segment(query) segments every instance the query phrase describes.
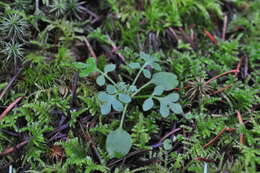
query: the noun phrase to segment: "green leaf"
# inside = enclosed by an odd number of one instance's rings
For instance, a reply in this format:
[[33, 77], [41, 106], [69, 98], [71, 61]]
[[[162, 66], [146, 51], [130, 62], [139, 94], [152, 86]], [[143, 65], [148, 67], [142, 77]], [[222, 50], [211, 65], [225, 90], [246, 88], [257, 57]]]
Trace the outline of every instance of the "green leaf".
[[0, 90], [6, 87], [8, 84], [7, 82], [3, 83], [0, 83]]
[[80, 77], [84, 77], [88, 76], [90, 72], [89, 71], [88, 69], [83, 69], [85, 70], [81, 70], [79, 74]]
[[116, 88], [112, 85], [108, 84], [110, 85], [107, 85], [106, 90], [108, 94], [115, 94], [116, 92]]
[[176, 114], [182, 114], [183, 112], [182, 106], [180, 104], [176, 103], [170, 103], [169, 105], [171, 110]]
[[172, 93], [168, 95], [164, 98], [168, 101], [167, 102], [171, 103], [169, 102], [175, 102], [179, 100], [179, 94], [175, 93]]
[[119, 100], [124, 103], [126, 103], [126, 104], [131, 102], [131, 97], [129, 95], [123, 94], [119, 94]]
[[139, 63], [130, 63], [129, 66], [130, 68], [135, 69], [140, 69], [141, 67]]
[[91, 73], [95, 72], [97, 68], [96, 65], [95, 59], [93, 58], [88, 58], [85, 65], [85, 63], [80, 64], [82, 63], [78, 64], [78, 67], [80, 67], [80, 74], [79, 72], [80, 77], [85, 77], [89, 75]]
[[101, 107], [101, 111], [102, 115], [106, 115], [110, 113], [111, 111], [111, 104], [109, 103], [104, 103], [106, 104], [102, 104]]
[[149, 98], [145, 100], [142, 106], [143, 110], [146, 111], [150, 110], [154, 105], [153, 99], [151, 98]]
[[158, 71], [161, 71], [161, 68], [159, 64], [157, 63], [153, 63], [152, 65], [152, 69], [153, 68]]
[[113, 64], [109, 64], [105, 66], [104, 71], [106, 73], [110, 72], [115, 70], [116, 66]]
[[152, 64], [156, 59], [152, 56], [143, 52], [140, 53], [140, 58], [144, 60], [147, 64]]
[[170, 111], [166, 104], [162, 102], [160, 102], [160, 115], [161, 113], [162, 117], [166, 117], [165, 118], [169, 116]]
[[106, 149], [109, 154], [111, 158], [117, 158], [121, 157], [125, 155], [130, 151], [132, 143], [132, 141], [131, 137], [128, 132], [127, 132], [121, 128], [118, 128], [117, 130], [110, 132], [106, 140]]
[[150, 79], [151, 78], [151, 74], [149, 70], [145, 69], [143, 70], [143, 74], [146, 78]]
[[123, 104], [119, 101], [115, 99], [114, 98], [111, 102], [113, 109], [119, 112], [122, 112], [123, 110]]
[[102, 75], [101, 75], [97, 77], [96, 82], [99, 86], [101, 86], [105, 85], [105, 77]]
[[93, 58], [88, 58], [86, 62], [88, 66], [88, 68], [92, 69], [96, 69], [96, 60]]
[[154, 88], [153, 95], [158, 96], [159, 96], [164, 93], [162, 92], [164, 91], [162, 86], [157, 86]]
[[85, 63], [79, 62], [75, 62], [74, 61], [73, 66], [78, 69], [82, 69], [87, 68], [87, 64]]
[[109, 101], [111, 98], [111, 96], [104, 92], [99, 92], [98, 95], [98, 99], [102, 102], [109, 102]]
[[178, 81], [176, 75], [172, 74], [174, 73], [164, 72], [157, 72], [159, 73], [155, 73], [152, 78], [151, 82], [158, 86], [162, 86], [164, 90], [168, 91], [173, 89], [174, 88], [178, 85]]

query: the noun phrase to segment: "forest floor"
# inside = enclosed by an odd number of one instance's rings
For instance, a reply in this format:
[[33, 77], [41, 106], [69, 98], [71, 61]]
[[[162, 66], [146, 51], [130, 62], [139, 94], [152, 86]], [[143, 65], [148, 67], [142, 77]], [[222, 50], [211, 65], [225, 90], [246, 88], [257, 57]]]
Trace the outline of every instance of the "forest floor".
[[27, 172], [34, 173], [90, 173], [94, 172], [135, 173], [253, 173], [260, 172], [260, 124], [260, 19], [259, 0], [75, 0], [0, 0], [0, 172], [19, 173]]

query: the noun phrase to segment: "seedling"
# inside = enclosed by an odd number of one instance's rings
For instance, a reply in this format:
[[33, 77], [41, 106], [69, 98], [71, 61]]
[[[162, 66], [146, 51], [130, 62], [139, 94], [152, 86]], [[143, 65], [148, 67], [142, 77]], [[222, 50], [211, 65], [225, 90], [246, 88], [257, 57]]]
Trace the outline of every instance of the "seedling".
[[[171, 92], [167, 95], [163, 95], [165, 91], [170, 91], [178, 85], [178, 81], [176, 76], [172, 73], [166, 72], [162, 72], [158, 60], [154, 57], [144, 53], [140, 53], [141, 63], [137, 62], [130, 63], [128, 67], [137, 72], [135, 77], [131, 84], [122, 81], [116, 82], [110, 77], [108, 73], [114, 71], [117, 67], [113, 64], [109, 64], [105, 66], [103, 71], [96, 67], [95, 59], [89, 58], [86, 63], [77, 62], [73, 65], [80, 71], [80, 77], [85, 77], [94, 72], [99, 72], [100, 74], [96, 79], [96, 83], [100, 86], [105, 86], [105, 91], [98, 92], [98, 98], [100, 102], [100, 109], [102, 114], [105, 115], [109, 114], [112, 110], [112, 109], [118, 112], [122, 112], [121, 122], [117, 130], [111, 132], [108, 136], [106, 142], [106, 148], [111, 157], [121, 157], [129, 152], [132, 144], [131, 135], [123, 129], [123, 125], [128, 108], [133, 99], [145, 98], [142, 107], [144, 111], [148, 111], [155, 107], [155, 103], [159, 102], [159, 111], [162, 117], [166, 117], [170, 115], [170, 111], [171, 112], [178, 114], [183, 113], [181, 105], [177, 102], [179, 99], [179, 93]], [[141, 91], [151, 85], [155, 86], [151, 94], [145, 95], [140, 95]], [[148, 81], [138, 88], [137, 84], [138, 80], [142, 74]], [[150, 72], [147, 68], [149, 65], [152, 69]], [[157, 71], [153, 74], [152, 73], [153, 71]]]

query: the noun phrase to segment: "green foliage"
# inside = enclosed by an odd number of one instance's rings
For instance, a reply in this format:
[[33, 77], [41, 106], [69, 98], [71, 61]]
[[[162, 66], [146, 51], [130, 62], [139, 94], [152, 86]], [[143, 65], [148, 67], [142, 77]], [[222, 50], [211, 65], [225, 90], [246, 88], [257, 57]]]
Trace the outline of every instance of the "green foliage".
[[28, 34], [28, 28], [29, 26], [27, 22], [24, 18], [25, 17], [16, 11], [12, 13], [7, 15], [1, 19], [0, 28], [1, 35], [3, 35], [3, 38], [12, 40], [13, 41], [24, 41], [25, 38]]
[[24, 53], [23, 44], [18, 43], [13, 41], [9, 42], [3, 42], [1, 47], [3, 47], [3, 49], [1, 51], [2, 54], [4, 54], [4, 60], [5, 62], [9, 62], [14, 63], [15, 66], [20, 63], [22, 59], [23, 61], [24, 55]]
[[[73, 0], [15, 0], [11, 1], [3, 0], [0, 4], [0, 35], [2, 39], [0, 45], [0, 92], [1, 98], [0, 115], [17, 97], [24, 96], [0, 122], [0, 153], [12, 146], [16, 150], [0, 158], [0, 172], [18, 172], [77, 172], [123, 172], [127, 173], [142, 172], [208, 172], [253, 173], [258, 171], [259, 159], [259, 103], [259, 35], [260, 17], [258, 0], [247, 1], [191, 0], [117, 0], [95, 1]], [[224, 133], [212, 144], [207, 147], [203, 147], [226, 127], [234, 128], [234, 131]], [[230, 73], [214, 79], [217, 75], [239, 68], [238, 74]], [[238, 110], [241, 114], [244, 124], [240, 124], [236, 116]], [[28, 144], [21, 147], [15, 146], [28, 139]], [[244, 134], [244, 144], [239, 143], [240, 134]], [[214, 160], [205, 165], [200, 159]], [[227, 27], [224, 26], [224, 16], [227, 16]], [[53, 150], [57, 144], [60, 150]], [[213, 43], [211, 36], [217, 40]], [[205, 30], [212, 35], [205, 34]], [[222, 38], [225, 30], [225, 38]]]
[[[134, 146], [135, 146], [141, 149], [149, 149], [148, 143], [151, 139], [150, 135], [153, 133], [157, 132], [155, 122], [152, 118], [150, 119], [145, 119], [141, 112], [139, 112], [135, 113], [139, 116], [138, 121], [138, 123], [132, 128], [132, 132], [131, 136], [133, 141]], [[132, 115], [135, 116], [137, 115]]]
[[51, 9], [50, 8], [50, 13], [54, 14], [57, 18], [67, 17], [71, 19], [75, 18], [79, 20], [83, 19], [82, 18], [81, 16], [86, 12], [86, 8], [84, 6], [85, 2], [81, 1], [81, 2], [77, 0], [56, 0], [58, 1], [53, 1], [53, 3], [49, 5]]
[[[107, 137], [106, 146], [107, 150], [110, 154], [111, 157], [118, 157], [118, 154], [123, 155], [127, 154], [131, 147], [131, 138], [129, 134], [122, 129], [124, 120], [128, 106], [134, 97], [145, 88], [151, 84], [155, 84], [156, 88], [149, 98], [144, 101], [143, 106], [143, 110], [147, 111], [151, 109], [154, 105], [152, 98], [157, 99], [160, 103], [160, 112], [163, 117], [167, 117], [170, 113], [170, 109], [175, 113], [179, 114], [183, 112], [180, 104], [174, 103], [179, 100], [179, 95], [175, 93], [170, 94], [164, 97], [156, 97], [155, 95], [159, 96], [159, 95], [163, 94], [163, 91], [168, 91], [174, 89], [178, 84], [177, 78], [174, 74], [167, 72], [161, 72], [155, 73], [152, 78], [151, 72], [146, 69], [147, 66], [151, 66], [153, 68], [158, 71], [162, 69], [155, 58], [145, 53], [141, 53], [140, 57], [145, 62], [141, 65], [140, 63], [130, 63], [128, 67], [134, 70], [139, 70], [135, 78], [131, 84], [127, 84], [121, 81], [117, 83], [112, 79], [108, 75], [108, 73], [113, 71], [117, 68], [114, 64], [109, 64], [104, 67], [104, 71], [97, 69], [95, 63], [94, 59], [88, 59], [86, 63], [79, 62], [74, 64], [74, 67], [80, 70], [81, 76], [86, 76], [93, 72], [97, 71], [102, 74], [97, 77], [96, 81], [99, 86], [102, 86], [106, 84], [106, 80], [110, 82], [106, 87], [106, 91], [104, 93], [103, 91], [98, 93], [98, 99], [100, 100], [101, 104], [100, 108], [103, 115], [109, 114], [113, 107], [114, 111], [123, 112], [119, 129], [111, 132]], [[137, 89], [136, 83], [142, 73], [146, 79], [152, 79], [138, 88]], [[129, 146], [123, 150], [124, 146]], [[115, 140], [120, 142], [113, 143]], [[121, 140], [121, 138], [125, 138], [125, 140]]]

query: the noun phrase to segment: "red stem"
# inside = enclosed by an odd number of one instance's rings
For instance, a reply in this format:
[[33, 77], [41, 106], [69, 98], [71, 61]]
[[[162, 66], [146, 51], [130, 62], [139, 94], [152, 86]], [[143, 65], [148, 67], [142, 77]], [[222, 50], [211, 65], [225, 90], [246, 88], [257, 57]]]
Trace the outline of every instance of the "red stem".
[[213, 35], [209, 32], [208, 31], [204, 31], [204, 32], [206, 35], [211, 41], [213, 43], [216, 45], [217, 45], [217, 41]]
[[[239, 111], [237, 110], [236, 109], [237, 117], [237, 118], [240, 124], [243, 125], [244, 125], [243, 119]], [[244, 144], [244, 136], [241, 132], [240, 137], [240, 144]]]
[[205, 81], [205, 85], [207, 85], [214, 80], [219, 78], [230, 73], [237, 73], [240, 71], [236, 69], [237, 70], [231, 70], [227, 72], [223, 73], [212, 78], [206, 82]]
[[0, 122], [12, 109], [23, 97], [20, 97], [18, 98], [8, 106], [0, 116]]

